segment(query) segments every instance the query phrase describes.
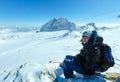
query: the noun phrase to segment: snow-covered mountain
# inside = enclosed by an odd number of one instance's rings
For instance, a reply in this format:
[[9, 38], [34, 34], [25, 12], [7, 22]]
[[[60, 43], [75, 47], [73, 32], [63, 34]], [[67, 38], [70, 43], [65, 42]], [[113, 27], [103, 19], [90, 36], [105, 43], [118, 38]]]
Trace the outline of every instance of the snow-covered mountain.
[[105, 31], [106, 30], [110, 30], [118, 28], [120, 28], [120, 25], [110, 25], [112, 26], [108, 25], [97, 25], [94, 23], [87, 23], [89, 24], [81, 25], [82, 26], [78, 25], [76, 29], [77, 30], [80, 32], [82, 32], [86, 30], [98, 30], [96, 31], [100, 30]]
[[77, 26], [77, 30], [82, 31], [80, 32], [87, 30], [98, 30], [98, 29], [95, 24], [96, 23], [88, 23], [88, 24], [80, 26]]
[[[79, 78], [69, 79], [65, 79], [63, 73], [62, 69], [58, 67], [58, 64], [50, 63], [49, 64], [50, 59], [52, 61], [63, 61], [66, 55], [75, 55], [79, 53], [79, 51], [82, 47], [81, 42], [80, 44], [81, 34], [79, 31], [70, 31], [64, 30], [52, 32], [39, 32], [37, 33], [33, 31], [27, 32], [6, 32], [6, 29], [4, 32], [0, 32], [0, 82], [58, 82], [66, 82], [66, 80], [69, 82], [71, 82], [71, 80], [74, 82], [78, 82], [82, 81], [89, 82], [104, 82], [106, 79], [100, 76], [91, 76], [85, 77], [78, 74], [77, 74]], [[107, 72], [120, 73], [120, 57], [119, 53], [120, 49], [120, 40], [119, 36], [120, 32], [120, 28], [113, 28], [115, 29], [103, 30], [97, 30], [99, 34], [99, 35], [103, 36], [104, 40], [104, 43], [106, 43], [110, 45], [112, 49], [112, 53], [115, 59], [115, 66], [109, 69]], [[108, 80], [107, 80], [107, 82], [112, 82]]]
[[76, 29], [76, 25], [74, 23], [70, 22], [65, 18], [59, 18], [57, 19], [55, 18], [51, 20], [43, 25], [42, 26], [40, 30], [41, 32], [52, 31], [66, 30], [75, 30]]

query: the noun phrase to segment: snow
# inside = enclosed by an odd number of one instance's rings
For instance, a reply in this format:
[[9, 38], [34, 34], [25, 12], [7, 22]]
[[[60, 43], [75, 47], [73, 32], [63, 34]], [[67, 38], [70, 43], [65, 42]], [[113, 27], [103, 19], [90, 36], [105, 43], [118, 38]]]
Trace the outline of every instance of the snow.
[[[69, 82], [71, 82], [71, 80], [74, 82], [84, 81], [87, 82], [98, 82], [96, 81], [104, 82], [104, 79], [100, 76], [87, 76], [84, 78], [83, 79], [84, 76], [79, 75], [79, 77], [72, 79], [65, 79], [61, 68], [59, 68], [57, 64], [52, 64], [54, 63], [49, 64], [49, 62], [50, 60], [55, 61], [63, 61], [66, 55], [76, 55], [82, 47], [81, 43], [80, 42], [81, 35], [80, 31], [69, 31], [65, 30], [52, 32], [40, 32], [36, 33], [35, 31], [23, 32], [17, 32], [9, 31], [5, 29], [5, 30], [0, 31], [0, 82], [52, 82], [58, 80], [58, 82], [65, 82], [66, 80]], [[115, 59], [115, 66], [110, 68], [107, 72], [115, 72], [120, 73], [120, 58], [119, 52], [120, 46], [120, 40], [119, 38], [120, 28], [116, 27], [118, 28], [103, 30], [98, 30], [98, 33], [102, 36], [104, 37], [104, 42], [110, 45], [112, 49], [112, 53]]]
[[28, 62], [20, 66], [19, 67], [19, 68], [11, 70], [7, 71], [9, 70], [4, 71], [4, 75], [0, 77], [4, 77], [0, 80], [2, 81], [9, 82], [51, 82], [56, 80], [55, 68], [51, 65], [45, 65], [37, 64], [33, 64], [29, 62]]

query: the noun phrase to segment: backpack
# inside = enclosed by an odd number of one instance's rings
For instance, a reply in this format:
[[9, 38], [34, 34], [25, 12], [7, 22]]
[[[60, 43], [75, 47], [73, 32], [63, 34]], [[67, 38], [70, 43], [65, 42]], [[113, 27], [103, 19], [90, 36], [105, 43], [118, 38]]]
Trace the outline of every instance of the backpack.
[[113, 55], [112, 57], [111, 47], [106, 44], [103, 43], [100, 47], [101, 57], [99, 62], [98, 62], [96, 71], [103, 72], [107, 71], [110, 67], [114, 66], [115, 62], [114, 61]]

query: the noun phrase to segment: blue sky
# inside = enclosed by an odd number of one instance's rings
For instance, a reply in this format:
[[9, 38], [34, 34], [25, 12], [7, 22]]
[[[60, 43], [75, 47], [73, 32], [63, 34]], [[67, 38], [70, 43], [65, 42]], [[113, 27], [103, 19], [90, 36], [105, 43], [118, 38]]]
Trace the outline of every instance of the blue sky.
[[56, 18], [63, 17], [67, 18], [67, 19], [76, 23], [85, 23], [85, 24], [90, 22], [101, 23], [120, 23], [120, 18], [117, 18], [118, 15], [120, 15], [120, 0], [0, 0], [0, 24], [12, 24], [10, 25], [19, 24], [25, 24], [27, 25], [32, 24], [39, 25], [43, 24], [48, 21], [52, 19], [52, 18]]

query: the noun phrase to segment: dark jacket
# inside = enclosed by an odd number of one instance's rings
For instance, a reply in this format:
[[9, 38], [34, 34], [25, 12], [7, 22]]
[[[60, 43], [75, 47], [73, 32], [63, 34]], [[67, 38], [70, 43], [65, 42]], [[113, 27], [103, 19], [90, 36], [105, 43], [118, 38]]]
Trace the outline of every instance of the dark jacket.
[[80, 66], [83, 70], [84, 74], [90, 75], [94, 74], [95, 70], [94, 67], [96, 64], [97, 63], [100, 61], [101, 54], [100, 51], [100, 47], [99, 47], [102, 43], [103, 42], [103, 38], [98, 36], [97, 35], [96, 41], [94, 45], [88, 44], [92, 42], [88, 42], [87, 44], [83, 44], [83, 49], [81, 49], [80, 53], [75, 56], [74, 59], [75, 63]]

